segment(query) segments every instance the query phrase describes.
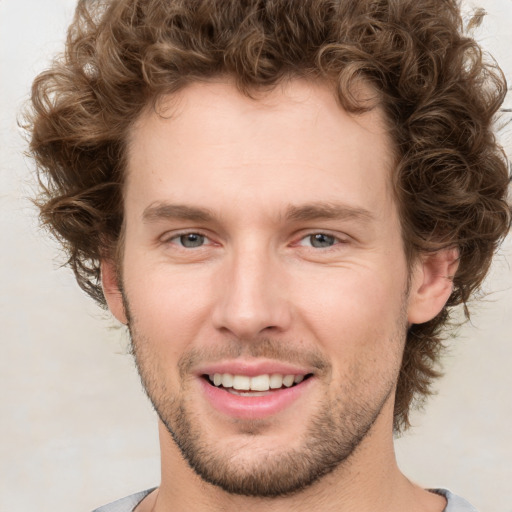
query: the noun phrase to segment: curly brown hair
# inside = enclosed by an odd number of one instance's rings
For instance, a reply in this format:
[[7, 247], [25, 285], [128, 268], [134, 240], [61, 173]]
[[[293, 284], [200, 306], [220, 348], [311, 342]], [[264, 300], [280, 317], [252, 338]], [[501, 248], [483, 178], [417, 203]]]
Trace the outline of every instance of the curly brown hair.
[[130, 129], [144, 109], [163, 95], [176, 92], [192, 82], [208, 80], [223, 75], [231, 76], [244, 95], [271, 88], [286, 78], [298, 77], [331, 83], [341, 106], [354, 115], [370, 108], [358, 102], [352, 86], [361, 80], [379, 91], [379, 100], [391, 127], [397, 157], [393, 177], [408, 262], [423, 253], [456, 246], [460, 254], [459, 268], [453, 279], [454, 289], [443, 311], [432, 321], [410, 327], [396, 393], [395, 430], [408, 427], [411, 403], [421, 403], [430, 392], [442, 346], [442, 334], [453, 306], [466, 303], [487, 273], [493, 253], [510, 228], [511, 211], [506, 199], [509, 178], [506, 159], [492, 132], [493, 119], [506, 93], [506, 82], [498, 66], [484, 58], [481, 48], [465, 32], [457, 0], [80, 0], [68, 35], [65, 53], [34, 81], [28, 123], [31, 136], [31, 151], [37, 163], [42, 192], [38, 199], [42, 221], [63, 244], [79, 285], [100, 304], [106, 305], [100, 283], [100, 260], [113, 254], [120, 243], [123, 223], [122, 196], [126, 142]]

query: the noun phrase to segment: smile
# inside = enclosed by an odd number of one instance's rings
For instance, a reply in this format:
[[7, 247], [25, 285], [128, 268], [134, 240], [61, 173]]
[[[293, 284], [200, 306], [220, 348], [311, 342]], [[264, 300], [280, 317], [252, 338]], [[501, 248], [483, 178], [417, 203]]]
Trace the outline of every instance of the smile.
[[219, 388], [223, 388], [233, 394], [244, 396], [264, 396], [265, 392], [272, 390], [278, 390], [282, 388], [289, 388], [302, 382], [309, 375], [279, 374], [263, 374], [255, 376], [251, 376], [225, 373], [216, 373], [207, 376], [210, 383]]
[[278, 414], [291, 407], [308, 391], [317, 379], [310, 373], [279, 373], [275, 372], [269, 373], [253, 372], [249, 375], [242, 373], [231, 373], [224, 371], [201, 374], [199, 379], [204, 397], [211, 407], [224, 416], [239, 419], [263, 419]]

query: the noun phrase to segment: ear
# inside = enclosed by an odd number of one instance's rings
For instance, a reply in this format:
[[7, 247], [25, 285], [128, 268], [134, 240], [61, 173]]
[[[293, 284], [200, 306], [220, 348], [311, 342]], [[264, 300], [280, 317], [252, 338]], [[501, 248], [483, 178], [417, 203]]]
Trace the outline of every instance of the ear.
[[457, 248], [448, 248], [432, 253], [428, 253], [420, 256], [412, 272], [408, 311], [408, 318], [409, 324], [420, 324], [431, 320], [443, 309], [453, 290], [453, 278], [457, 270], [459, 262], [459, 252]]
[[110, 311], [119, 322], [126, 325], [128, 322], [124, 305], [121, 289], [119, 285], [117, 268], [114, 262], [110, 260], [102, 260], [101, 265], [101, 277], [103, 292]]

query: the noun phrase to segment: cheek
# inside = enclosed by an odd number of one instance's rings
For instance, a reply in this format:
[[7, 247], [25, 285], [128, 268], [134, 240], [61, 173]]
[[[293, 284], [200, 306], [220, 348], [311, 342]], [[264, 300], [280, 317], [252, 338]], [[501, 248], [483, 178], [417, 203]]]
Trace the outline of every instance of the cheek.
[[126, 262], [125, 291], [129, 301], [130, 311], [137, 324], [138, 332], [151, 339], [152, 344], [164, 344], [167, 351], [169, 344], [175, 347], [180, 345], [181, 340], [187, 343], [196, 338], [203, 327], [208, 314], [209, 306], [208, 301], [211, 296], [209, 284], [204, 273], [179, 272], [167, 266], [151, 265], [147, 267], [130, 262]]
[[368, 327], [390, 320], [395, 319], [401, 308], [405, 287], [400, 281], [392, 282], [387, 273], [380, 273], [370, 268], [355, 269], [351, 268], [336, 268], [323, 275], [318, 274], [314, 275], [310, 274], [296, 280], [301, 283], [294, 291], [298, 303], [302, 304], [302, 310], [311, 312], [310, 316], [315, 317], [327, 324], [336, 324], [348, 327], [353, 324], [368, 323]]
[[299, 317], [306, 323], [306, 328], [311, 331], [327, 352], [333, 355], [333, 364], [347, 366], [356, 362], [367, 361], [369, 368], [375, 368], [383, 358], [389, 362], [396, 359], [401, 350], [405, 333], [404, 305], [405, 297], [405, 283], [403, 279], [393, 282], [388, 275], [365, 269], [336, 269], [329, 278], [315, 280], [309, 283], [309, 295], [304, 289], [296, 291], [296, 295], [304, 297], [300, 307]]

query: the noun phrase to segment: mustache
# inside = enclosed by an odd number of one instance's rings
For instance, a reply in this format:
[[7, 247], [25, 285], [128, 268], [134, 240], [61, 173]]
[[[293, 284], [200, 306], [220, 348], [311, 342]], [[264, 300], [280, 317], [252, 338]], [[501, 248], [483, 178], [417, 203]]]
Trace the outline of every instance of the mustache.
[[[300, 343], [280, 340], [267, 336], [260, 336], [250, 339], [228, 338], [220, 344], [198, 348], [192, 348], [183, 354], [178, 361], [179, 376], [183, 378], [188, 375], [194, 367], [206, 363], [216, 363], [226, 359], [249, 358], [263, 358], [295, 365], [309, 367], [315, 370], [317, 374], [324, 374], [331, 371], [331, 364], [328, 358], [317, 348], [302, 348]], [[122, 286], [121, 291], [125, 313], [128, 321], [127, 326], [130, 338], [131, 354], [137, 360], [139, 356], [139, 352], [134, 334], [135, 322], [129, 306], [129, 302]]]
[[227, 359], [250, 358], [262, 358], [294, 364], [298, 366], [305, 366], [314, 368], [319, 373], [323, 373], [329, 370], [331, 365], [326, 357], [317, 349], [302, 349], [294, 343], [288, 343], [284, 341], [278, 341], [269, 337], [265, 337], [251, 340], [235, 339], [228, 340], [221, 345], [212, 346], [201, 348], [192, 348], [182, 355], [178, 362], [179, 373], [182, 378], [189, 374], [194, 367], [206, 363], [216, 363]]

